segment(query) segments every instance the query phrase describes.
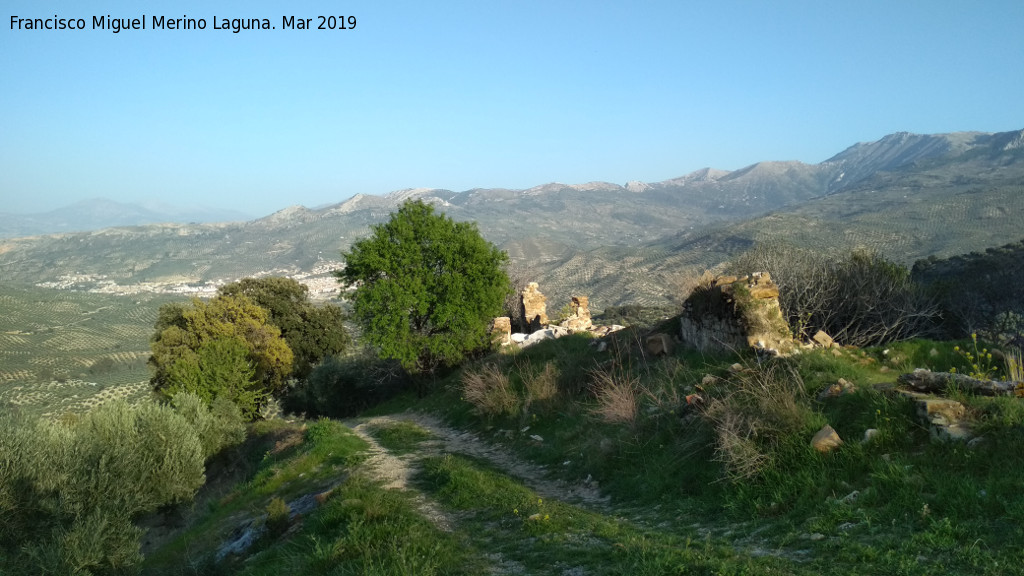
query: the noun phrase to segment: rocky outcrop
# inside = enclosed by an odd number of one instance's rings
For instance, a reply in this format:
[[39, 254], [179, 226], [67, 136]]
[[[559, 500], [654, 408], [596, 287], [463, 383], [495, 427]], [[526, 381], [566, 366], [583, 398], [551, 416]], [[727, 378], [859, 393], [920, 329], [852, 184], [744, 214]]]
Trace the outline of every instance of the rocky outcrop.
[[589, 330], [593, 325], [588, 305], [588, 296], [575, 296], [571, 298], [570, 306], [572, 310], [572, 314], [561, 323], [560, 326], [574, 331], [582, 331]]
[[530, 282], [525, 289], [521, 293], [523, 317], [522, 325], [529, 327], [529, 332], [536, 332], [549, 324], [549, 320], [546, 314], [546, 298], [539, 290], [538, 282]]
[[797, 342], [792, 339], [788, 324], [782, 314], [778, 299], [779, 289], [767, 273], [756, 273], [749, 276], [720, 276], [706, 284], [696, 288], [686, 300], [681, 318], [681, 338], [684, 344], [702, 351], [735, 351], [751, 348], [777, 355], [786, 355], [798, 350]]

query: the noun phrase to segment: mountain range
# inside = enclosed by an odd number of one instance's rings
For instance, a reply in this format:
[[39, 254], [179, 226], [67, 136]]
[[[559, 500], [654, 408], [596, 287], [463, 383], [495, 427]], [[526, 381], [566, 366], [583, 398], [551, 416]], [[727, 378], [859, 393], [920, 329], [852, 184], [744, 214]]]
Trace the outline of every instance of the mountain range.
[[130, 226], [174, 222], [209, 222], [250, 220], [250, 216], [237, 211], [212, 209], [200, 207], [182, 207], [169, 204], [154, 202], [143, 205], [117, 202], [102, 197], [78, 202], [72, 205], [41, 213], [24, 214], [0, 213], [0, 238], [8, 238], [93, 230], [117, 226]]
[[431, 202], [454, 219], [475, 221], [484, 236], [509, 252], [515, 273], [538, 281], [560, 301], [573, 292], [588, 293], [597, 306], [627, 303], [655, 304], [670, 301], [683, 278], [720, 263], [759, 240], [776, 239], [829, 249], [867, 245], [906, 265], [932, 255], [943, 257], [1004, 244], [1024, 238], [1024, 130], [996, 133], [970, 132], [929, 135], [894, 133], [875, 142], [856, 144], [821, 163], [763, 161], [733, 172], [708, 168], [662, 182], [547, 184], [522, 190], [480, 188], [460, 192], [435, 189], [406, 189], [382, 196], [358, 195], [340, 203], [315, 209], [293, 206], [256, 220], [230, 223], [155, 224], [0, 241], [0, 274], [10, 282], [38, 283], [75, 275], [101, 276], [118, 284], [228, 280], [257, 273], [298, 273], [339, 259], [339, 253], [410, 197]]

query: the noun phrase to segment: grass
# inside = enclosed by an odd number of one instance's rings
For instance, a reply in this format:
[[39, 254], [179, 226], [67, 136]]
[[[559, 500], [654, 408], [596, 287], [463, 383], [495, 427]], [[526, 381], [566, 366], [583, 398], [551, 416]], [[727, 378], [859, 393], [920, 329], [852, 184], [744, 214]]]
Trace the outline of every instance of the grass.
[[422, 443], [432, 438], [432, 433], [409, 421], [400, 421], [398, 422], [370, 426], [369, 431], [385, 449], [396, 454], [404, 454], [416, 451]]
[[[795, 391], [779, 395], [758, 375], [771, 370], [751, 359], [741, 360], [755, 374], [729, 372], [735, 357], [705, 357], [685, 352], [665, 359], [647, 359], [627, 341], [610, 357], [576, 345], [558, 349], [558, 342], [516, 353], [513, 359], [491, 358], [514, 383], [519, 372], [539, 371], [548, 361], [576, 367], [614, 366], [621, 378], [635, 383], [631, 418], [602, 418], [602, 397], [586, 391], [600, 388], [602, 370], [583, 370], [583, 385], [558, 380], [563, 393], [545, 416], [527, 412], [483, 419], [446, 391], [418, 402], [421, 408], [444, 413], [453, 422], [490, 433], [528, 459], [545, 464], [569, 481], [593, 476], [621, 510], [643, 510], [645, 516], [685, 533], [686, 522], [718, 517], [707, 530], [729, 531], [723, 525], [750, 525], [752, 530], [772, 526], [767, 545], [799, 556], [821, 573], [932, 573], [941, 568], [965, 573], [1004, 574], [1024, 573], [1011, 559], [1018, 553], [1014, 542], [1024, 541], [1021, 519], [1024, 502], [1015, 470], [1024, 451], [1024, 405], [1020, 399], [961, 397], [984, 440], [974, 447], [932, 442], [911, 401], [888, 391], [899, 373], [921, 367], [945, 371], [963, 361], [953, 348], [965, 343], [917, 340], [880, 348], [809, 352], [777, 363], [775, 380]], [[748, 477], [731, 475], [714, 443], [721, 423], [686, 403], [685, 397], [695, 393], [707, 400], [733, 400], [733, 414], [747, 414], [747, 436], [755, 439], [754, 452], [768, 458], [760, 471]], [[494, 510], [512, 507], [534, 513], [527, 498], [504, 486], [489, 497], [484, 486], [470, 491], [472, 473], [457, 477], [443, 471], [456, 463], [435, 463], [429, 483], [441, 499], [455, 507], [494, 498]], [[846, 442], [836, 453], [821, 455], [809, 448], [809, 437], [827, 421]], [[854, 383], [854, 390], [837, 398], [817, 401], [818, 393], [841, 378]], [[526, 406], [524, 386], [512, 386], [520, 406]], [[878, 431], [869, 444], [860, 443], [867, 429]], [[832, 556], [849, 560], [847, 564], [825, 561]], [[392, 409], [411, 406], [398, 399]], [[706, 374], [720, 379], [710, 384]]]
[[427, 460], [422, 478], [424, 488], [450, 508], [467, 513], [468, 533], [478, 548], [497, 550], [504, 562], [521, 567], [526, 574], [559, 574], [568, 571], [591, 574], [657, 574], [670, 573], [769, 574], [783, 569], [790, 574], [793, 567], [788, 561], [771, 558], [754, 560], [751, 556], [700, 538], [696, 532], [685, 534], [650, 529], [622, 519], [591, 511], [556, 500], [546, 500], [520, 483], [478, 461], [458, 456], [448, 455]]

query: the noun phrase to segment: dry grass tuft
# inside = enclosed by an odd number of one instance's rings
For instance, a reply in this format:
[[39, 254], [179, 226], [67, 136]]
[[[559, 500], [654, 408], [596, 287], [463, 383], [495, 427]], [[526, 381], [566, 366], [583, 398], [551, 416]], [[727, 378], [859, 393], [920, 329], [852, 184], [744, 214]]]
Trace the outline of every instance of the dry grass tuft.
[[558, 381], [560, 374], [554, 363], [549, 361], [545, 363], [544, 367], [538, 372], [519, 366], [519, 373], [524, 385], [526, 393], [525, 405], [527, 409], [538, 403], [549, 403], [555, 399], [559, 391]]
[[715, 435], [716, 458], [723, 463], [728, 479], [737, 482], [757, 477], [773, 463], [775, 450], [785, 438], [813, 425], [811, 421], [815, 416], [807, 403], [801, 401], [805, 396], [804, 384], [795, 368], [774, 362], [767, 365], [754, 367], [737, 374], [731, 379], [728, 394], [710, 401], [704, 411], [704, 415], [712, 425]]
[[1018, 382], [1024, 382], [1024, 364], [1022, 364], [1022, 353], [1021, 349], [1011, 347], [1006, 349], [1004, 353], [1006, 365], [1006, 372], [1008, 380]]
[[636, 423], [638, 411], [639, 378], [624, 373], [618, 374], [611, 370], [605, 369], [597, 369], [592, 372], [593, 384], [597, 399], [597, 405], [593, 410], [594, 415], [606, 423], [623, 423], [632, 425]]
[[486, 364], [478, 369], [470, 369], [463, 373], [461, 380], [461, 391], [463, 399], [473, 405], [475, 413], [481, 416], [492, 417], [502, 415], [515, 415], [519, 409], [519, 399], [511, 385], [509, 378], [494, 364]]

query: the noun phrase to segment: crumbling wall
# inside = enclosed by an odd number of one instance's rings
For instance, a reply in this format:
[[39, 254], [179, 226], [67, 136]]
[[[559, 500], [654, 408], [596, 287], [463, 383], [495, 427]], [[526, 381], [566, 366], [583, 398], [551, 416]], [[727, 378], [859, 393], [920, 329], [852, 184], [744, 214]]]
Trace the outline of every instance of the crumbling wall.
[[523, 315], [522, 325], [528, 327], [528, 332], [532, 333], [541, 329], [549, 324], [549, 320], [546, 314], [546, 298], [539, 290], [538, 282], [530, 282], [521, 294]]
[[702, 351], [738, 351], [750, 348], [783, 355], [791, 353], [797, 349], [797, 344], [793, 339], [778, 302], [779, 289], [767, 273], [756, 273], [749, 276], [719, 276], [707, 284], [697, 287], [686, 300], [681, 318], [681, 338], [684, 344]]
[[588, 296], [572, 296], [570, 306], [572, 310], [572, 314], [561, 323], [560, 326], [575, 331], [582, 331], [589, 330], [593, 325], [588, 305]]

